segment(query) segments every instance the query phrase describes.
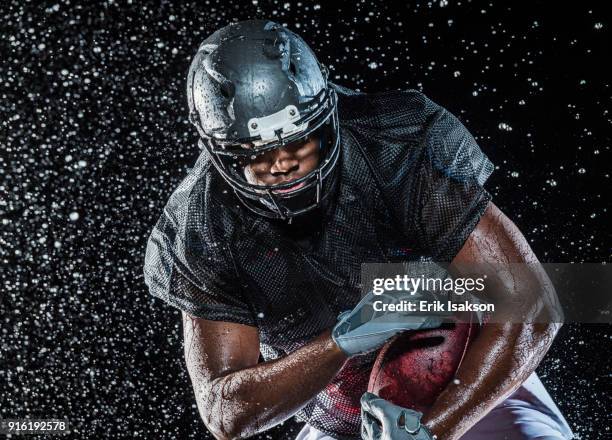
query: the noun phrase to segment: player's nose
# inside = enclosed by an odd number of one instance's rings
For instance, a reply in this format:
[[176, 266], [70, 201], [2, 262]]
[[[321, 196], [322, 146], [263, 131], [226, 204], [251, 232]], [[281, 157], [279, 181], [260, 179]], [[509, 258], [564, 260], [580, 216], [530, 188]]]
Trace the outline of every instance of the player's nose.
[[285, 147], [282, 147], [277, 149], [272, 152], [272, 165], [270, 169], [270, 173], [274, 175], [287, 174], [298, 169], [299, 167], [299, 162], [295, 154], [290, 151], [287, 151]]

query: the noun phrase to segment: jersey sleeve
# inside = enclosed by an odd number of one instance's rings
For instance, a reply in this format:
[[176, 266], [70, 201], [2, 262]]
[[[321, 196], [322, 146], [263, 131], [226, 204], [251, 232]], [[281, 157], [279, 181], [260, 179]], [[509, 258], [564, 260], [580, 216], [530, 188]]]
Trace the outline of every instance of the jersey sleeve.
[[153, 229], [147, 243], [144, 267], [144, 278], [149, 290], [150, 294], [183, 311], [200, 318], [218, 321], [226, 321], [255, 326], [255, 321], [249, 303], [244, 297], [228, 246], [214, 234], [213, 228], [209, 226], [202, 204], [206, 202], [199, 196], [200, 191], [183, 182], [171, 198]]
[[493, 171], [493, 165], [477, 144], [474, 138], [460, 121], [451, 113], [442, 107], [436, 105], [437, 109], [432, 115], [425, 128], [418, 161], [419, 167], [414, 170], [417, 175], [410, 192], [408, 207], [413, 209], [413, 223], [419, 247], [428, 256], [437, 261], [451, 261], [457, 254], [479, 221], [491, 199], [491, 195], [484, 189], [484, 183]]

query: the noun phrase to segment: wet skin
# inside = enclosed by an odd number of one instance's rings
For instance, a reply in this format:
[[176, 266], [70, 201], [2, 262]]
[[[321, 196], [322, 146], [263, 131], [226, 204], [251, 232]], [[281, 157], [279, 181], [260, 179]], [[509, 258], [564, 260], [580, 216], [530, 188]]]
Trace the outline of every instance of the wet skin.
[[[280, 359], [259, 363], [259, 336], [257, 328], [239, 324], [201, 319], [183, 312], [185, 358], [200, 414], [206, 426], [217, 439], [243, 438], [264, 431], [294, 415], [328, 384], [348, 358], [334, 343], [328, 330], [303, 347]], [[483, 325], [478, 337], [467, 351], [454, 381], [443, 392], [422, 420], [439, 439], [457, 439], [523, 383], [534, 370], [547, 352], [559, 328], [558, 324], [490, 324]], [[486, 274], [489, 280], [486, 299], [496, 302], [500, 311], [506, 301], [529, 303], [532, 299], [527, 292], [545, 291], [547, 278], [520, 230], [491, 202], [475, 229], [453, 261], [457, 267], [490, 265], [492, 271]], [[305, 175], [312, 163], [315, 148], [308, 143], [272, 152], [249, 165], [244, 173], [256, 183], [276, 184]], [[542, 303], [534, 312], [534, 322], [553, 322], [550, 316], [554, 311]], [[514, 273], [518, 267], [517, 263], [530, 263], [530, 273]], [[463, 270], [462, 277], [471, 275]]]

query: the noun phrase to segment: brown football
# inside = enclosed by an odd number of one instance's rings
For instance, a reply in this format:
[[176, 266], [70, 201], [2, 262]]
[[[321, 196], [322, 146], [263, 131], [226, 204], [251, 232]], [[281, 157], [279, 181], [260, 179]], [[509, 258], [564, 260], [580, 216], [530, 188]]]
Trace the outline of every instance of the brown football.
[[468, 346], [478, 333], [479, 325], [475, 318], [465, 315], [457, 318], [455, 322], [448, 323], [437, 329], [407, 332], [403, 333], [386, 344], [381, 350], [373, 366], [367, 390], [397, 405], [425, 412], [429, 409], [441, 392], [454, 377]]

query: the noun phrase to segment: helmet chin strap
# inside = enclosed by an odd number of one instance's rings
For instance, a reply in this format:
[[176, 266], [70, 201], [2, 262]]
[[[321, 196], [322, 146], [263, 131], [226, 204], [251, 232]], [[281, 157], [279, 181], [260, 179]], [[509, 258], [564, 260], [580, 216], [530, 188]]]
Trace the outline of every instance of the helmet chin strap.
[[282, 220], [286, 220], [287, 217], [281, 208], [277, 203], [271, 189], [267, 190], [268, 195], [274, 206], [274, 207], [279, 215], [280, 215]]
[[316, 194], [316, 204], [317, 206], [320, 202], [322, 187], [322, 180], [321, 171], [319, 167], [317, 170], [317, 175]]

